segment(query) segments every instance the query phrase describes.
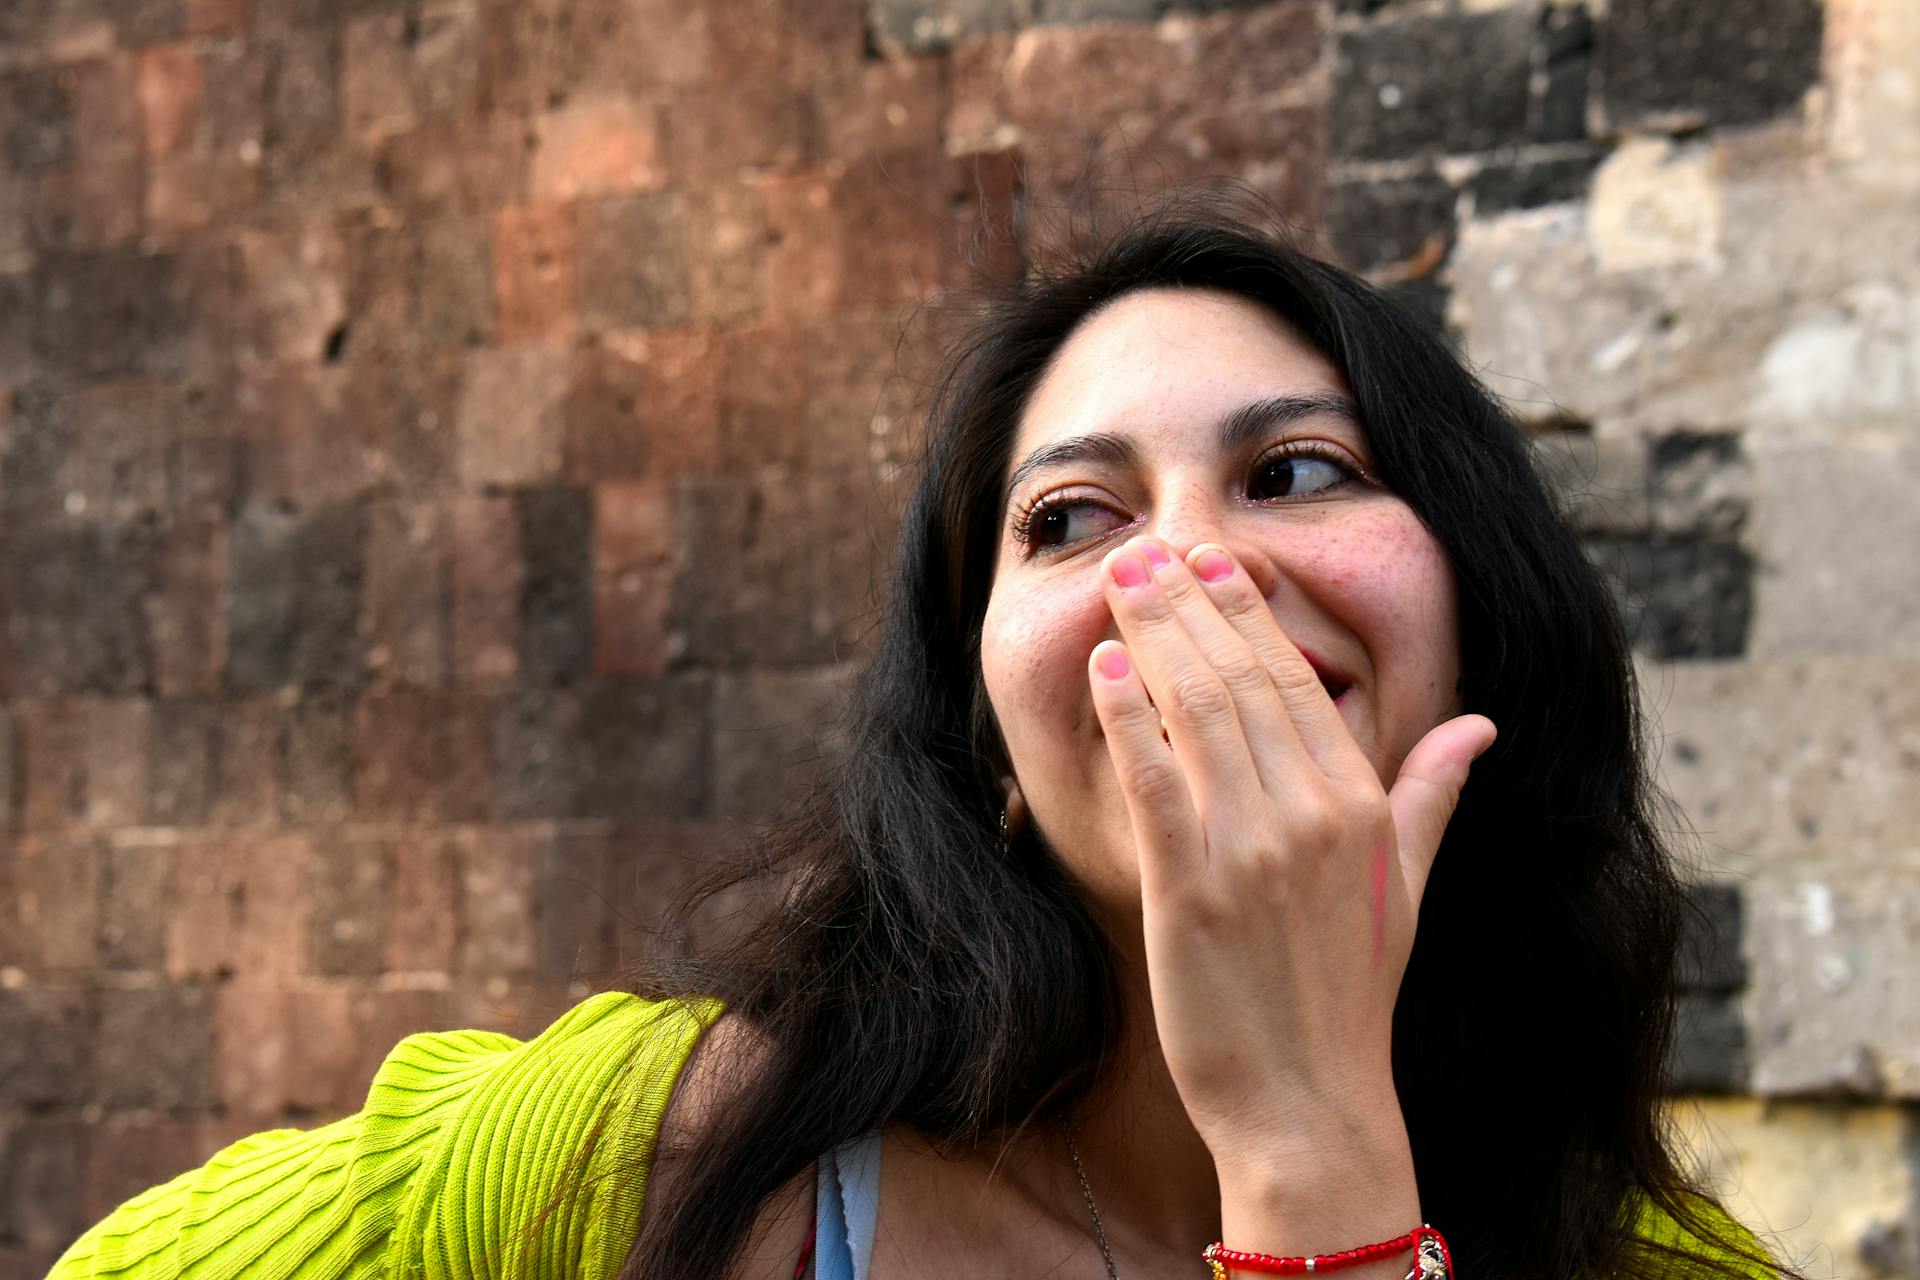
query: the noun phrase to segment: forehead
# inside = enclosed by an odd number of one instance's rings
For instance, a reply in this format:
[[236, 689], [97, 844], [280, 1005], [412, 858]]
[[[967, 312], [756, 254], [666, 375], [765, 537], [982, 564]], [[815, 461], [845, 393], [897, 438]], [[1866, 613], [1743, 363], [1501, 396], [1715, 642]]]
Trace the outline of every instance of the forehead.
[[1261, 397], [1293, 392], [1328, 392], [1350, 396], [1344, 379], [1329, 361], [1286, 322], [1267, 308], [1234, 294], [1208, 289], [1154, 288], [1130, 292], [1082, 323], [1054, 357], [1023, 412], [1015, 444], [1014, 457], [1055, 439], [1097, 430], [1168, 442], [1211, 427], [1224, 414]]

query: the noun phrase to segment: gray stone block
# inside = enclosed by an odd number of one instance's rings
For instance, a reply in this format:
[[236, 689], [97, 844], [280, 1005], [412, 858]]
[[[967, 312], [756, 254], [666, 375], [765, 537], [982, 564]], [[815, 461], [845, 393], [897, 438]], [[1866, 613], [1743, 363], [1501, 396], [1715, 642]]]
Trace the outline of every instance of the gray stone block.
[[1738, 886], [1722, 883], [1690, 886], [1688, 897], [1692, 912], [1688, 917], [1681, 941], [1677, 981], [1683, 991], [1704, 995], [1732, 995], [1747, 986], [1747, 966], [1741, 953], [1743, 908]]
[[1349, 268], [1363, 272], [1418, 259], [1437, 267], [1450, 250], [1455, 237], [1457, 192], [1439, 173], [1430, 171], [1409, 178], [1385, 180], [1351, 180], [1333, 183], [1327, 192], [1324, 225], [1336, 255]]
[[521, 593], [521, 644], [520, 673], [532, 685], [576, 684], [590, 676], [592, 659], [592, 631], [591, 500], [585, 489], [529, 489], [515, 495], [524, 568]]
[[1734, 1093], [1745, 1089], [1750, 1072], [1747, 1036], [1737, 1000], [1727, 996], [1690, 993], [1680, 996], [1672, 1055], [1669, 1064], [1668, 1089], [1677, 1092]]
[[1584, 540], [1589, 555], [1608, 577], [1633, 647], [1661, 659], [1733, 658], [1745, 653], [1752, 612], [1754, 559], [1737, 538], [1711, 534], [1670, 536], [1657, 534], [1649, 537], [1599, 537]]
[[209, 989], [191, 986], [138, 989], [105, 989], [98, 993], [100, 1015], [98, 1044], [91, 1079], [93, 1100], [110, 1108], [205, 1109], [213, 1104], [214, 997]]
[[1745, 0], [1738, 4], [1704, 4], [1694, 0], [1611, 0], [1598, 40], [1600, 90], [1608, 124], [1615, 129], [1750, 124], [1796, 110], [1803, 95], [1819, 78], [1823, 21], [1820, 0]]
[[242, 512], [233, 525], [228, 680], [236, 690], [249, 691], [356, 681], [361, 673], [359, 626], [360, 590], [364, 566], [364, 523], [361, 511], [351, 503], [334, 503], [303, 509], [254, 507]]
[[6, 620], [16, 691], [45, 693], [68, 692], [131, 693], [150, 687], [154, 662], [146, 612], [158, 549], [158, 524], [147, 520], [107, 523], [58, 518], [19, 526], [10, 531], [4, 595], [10, 602]]
[[716, 816], [730, 822], [765, 822], [777, 817], [789, 803], [802, 796], [835, 751], [833, 717], [844, 689], [840, 672], [828, 669], [816, 672], [727, 674], [717, 681], [714, 714], [713, 769]]
[[1332, 155], [1347, 159], [1388, 159], [1419, 155], [1476, 152], [1527, 140], [1536, 25], [1531, 6], [1469, 14], [1419, 14], [1349, 29], [1341, 34], [1328, 121]]

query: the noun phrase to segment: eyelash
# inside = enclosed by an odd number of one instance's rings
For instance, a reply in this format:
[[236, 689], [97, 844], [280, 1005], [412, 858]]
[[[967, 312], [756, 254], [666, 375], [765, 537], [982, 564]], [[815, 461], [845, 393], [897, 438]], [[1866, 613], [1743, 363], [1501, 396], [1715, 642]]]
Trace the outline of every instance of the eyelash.
[[[1377, 486], [1378, 480], [1343, 451], [1333, 446], [1313, 441], [1296, 441], [1283, 444], [1262, 455], [1249, 467], [1249, 477], [1276, 461], [1304, 458], [1326, 461], [1346, 473], [1346, 478], [1312, 496], [1342, 488], [1354, 482]], [[1035, 498], [1015, 513], [1012, 523], [1013, 536], [1029, 558], [1045, 550], [1060, 551], [1076, 544], [1070, 542], [1047, 548], [1038, 547], [1031, 541], [1035, 523], [1057, 508], [1064, 510], [1083, 505], [1103, 505], [1089, 498], [1068, 493], [1054, 493]], [[1287, 502], [1289, 498], [1254, 499], [1258, 502]], [[1083, 542], [1107, 535], [1095, 535], [1074, 541]]]

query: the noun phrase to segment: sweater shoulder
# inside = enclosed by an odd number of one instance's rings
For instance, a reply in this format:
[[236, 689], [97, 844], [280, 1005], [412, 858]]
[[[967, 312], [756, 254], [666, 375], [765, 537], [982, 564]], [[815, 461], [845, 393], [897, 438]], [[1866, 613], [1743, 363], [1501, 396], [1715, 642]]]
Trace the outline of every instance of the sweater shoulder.
[[658, 1002], [608, 992], [577, 1004], [530, 1041], [474, 1029], [407, 1036], [384, 1057], [359, 1112], [321, 1128], [257, 1133], [219, 1151], [206, 1164], [128, 1201], [75, 1242], [54, 1267], [54, 1280], [111, 1275], [136, 1280], [238, 1276], [399, 1276], [616, 1275], [637, 1225], [648, 1159], [675, 1080], [698, 1037], [721, 1012], [717, 1002]]

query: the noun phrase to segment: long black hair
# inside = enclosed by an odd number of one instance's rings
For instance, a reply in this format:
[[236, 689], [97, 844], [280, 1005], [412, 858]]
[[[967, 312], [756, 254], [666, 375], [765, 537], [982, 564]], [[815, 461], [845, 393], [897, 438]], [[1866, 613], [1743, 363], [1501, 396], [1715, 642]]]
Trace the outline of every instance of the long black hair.
[[[1004, 1135], [1085, 1095], [1120, 1036], [1120, 1002], [1108, 941], [1059, 866], [1033, 839], [1004, 849], [997, 830], [1009, 762], [984, 690], [979, 644], [997, 549], [1000, 495], [1021, 411], [1043, 372], [1076, 325], [1122, 294], [1156, 285], [1224, 290], [1271, 308], [1334, 363], [1353, 390], [1383, 479], [1419, 516], [1449, 556], [1458, 587], [1464, 709], [1492, 717], [1500, 738], [1475, 765], [1432, 872], [1394, 1020], [1394, 1072], [1412, 1145], [1424, 1215], [1446, 1231], [1460, 1274], [1480, 1280], [1637, 1274], [1736, 1275], [1721, 1258], [1765, 1256], [1677, 1166], [1661, 1113], [1684, 897], [1655, 819], [1662, 801], [1646, 768], [1632, 659], [1606, 584], [1583, 553], [1516, 425], [1441, 339], [1369, 284], [1300, 250], [1251, 197], [1215, 190], [1187, 194], [1026, 274], [992, 301], [951, 355], [931, 402], [922, 471], [903, 514], [897, 560], [872, 659], [850, 697], [838, 761], [801, 807], [763, 837], [735, 874], [706, 883], [703, 895], [755, 874], [780, 884], [758, 926], [692, 964], [654, 966], [635, 986], [651, 997], [720, 996], [751, 1031], [756, 1053], [726, 1076], [726, 1096], [674, 1159], [677, 1177], [647, 1209], [625, 1273], [629, 1280], [706, 1280], [731, 1264], [765, 1201], [833, 1145], [882, 1125], [907, 1125], [949, 1150]], [[1651, 1204], [1686, 1229], [1661, 1247], [1634, 1233], [1637, 1208]]]

